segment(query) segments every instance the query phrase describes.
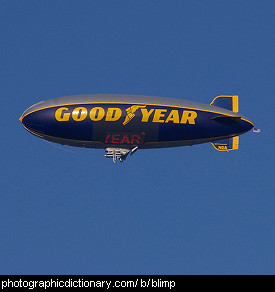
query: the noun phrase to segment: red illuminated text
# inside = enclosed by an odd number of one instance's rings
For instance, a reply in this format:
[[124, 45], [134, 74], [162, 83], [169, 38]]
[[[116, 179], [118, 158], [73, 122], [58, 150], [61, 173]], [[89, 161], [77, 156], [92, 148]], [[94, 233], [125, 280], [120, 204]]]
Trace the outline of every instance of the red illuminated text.
[[107, 134], [105, 139], [105, 143], [108, 144], [116, 144], [133, 145], [138, 145], [143, 144], [144, 138], [145, 133], [137, 134], [119, 134], [115, 133], [117, 134]]

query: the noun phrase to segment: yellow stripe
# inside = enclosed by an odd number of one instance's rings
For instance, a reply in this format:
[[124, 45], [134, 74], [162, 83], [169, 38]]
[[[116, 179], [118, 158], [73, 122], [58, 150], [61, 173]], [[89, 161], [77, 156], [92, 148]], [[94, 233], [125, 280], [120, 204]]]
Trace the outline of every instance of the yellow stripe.
[[21, 120], [26, 116], [34, 112], [41, 110], [57, 107], [60, 107], [74, 105], [98, 104], [119, 104], [124, 105], [132, 104], [139, 105], [154, 106], [165, 107], [178, 108], [194, 110], [207, 112], [225, 115], [225, 116], [234, 117], [233, 115], [225, 114], [220, 112], [207, 110], [203, 109], [186, 107], [181, 106], [165, 105], [156, 104], [138, 103], [131, 103], [123, 102], [125, 103], [119, 102], [84, 102], [80, 103], [76, 103], [64, 104], [50, 106], [34, 110], [21, 117], [22, 118]]
[[238, 100], [238, 96], [236, 95], [237, 96], [232, 96], [232, 111], [236, 113], [238, 113], [239, 109]]
[[234, 138], [233, 136], [232, 146], [232, 150], [237, 150], [239, 147], [239, 136], [235, 136]]
[[[91, 102], [93, 103], [78, 103], [64, 104], [56, 105], [38, 109], [30, 112], [23, 116], [21, 116], [19, 120], [22, 122], [23, 118], [32, 113], [37, 111], [46, 109], [50, 108], [66, 106], [72, 105], [76, 105], [95, 104], [134, 104], [132, 103], [111, 102], [99, 102], [101, 103], [95, 102]], [[168, 107], [175, 108], [189, 109], [193, 110], [202, 111], [206, 112], [219, 114], [230, 117], [235, 117], [235, 116], [219, 112], [206, 110], [202, 109], [194, 108], [190, 108], [179, 106], [165, 105], [153, 104], [137, 103], [133, 103], [139, 105], [158, 106]], [[243, 120], [249, 123], [254, 127], [254, 124], [250, 121], [246, 119], [242, 118], [240, 119]]]
[[[76, 105], [95, 104], [116, 104], [120, 105], [127, 104], [135, 104], [154, 106], [167, 107], [176, 108], [189, 109], [199, 111], [212, 113], [217, 114], [219, 114], [230, 117], [235, 117], [235, 116], [222, 113], [219, 112], [206, 110], [202, 109], [185, 107], [181, 106], [165, 105], [155, 104], [143, 103], [117, 102], [99, 102], [101, 103], [95, 102], [88, 102], [84, 103], [82, 102], [80, 103], [74, 103], [64, 104], [54, 105], [38, 109], [35, 110], [30, 112], [25, 115], [20, 117], [20, 122], [22, 123], [23, 118], [32, 113], [42, 110], [50, 108], [66, 106], [72, 105]], [[254, 127], [254, 124], [250, 121], [246, 119], [242, 118], [240, 119], [242, 120], [249, 123]], [[237, 95], [233, 96], [238, 100], [238, 96]], [[215, 99], [219, 97], [218, 95], [211, 103], [212, 104]], [[237, 101], [237, 105], [238, 107], [238, 103]]]
[[227, 150], [222, 150], [217, 148], [213, 142], [211, 142], [211, 143], [215, 150], [220, 151], [229, 151]]
[[[218, 96], [214, 98], [210, 104], [211, 105], [214, 103], [217, 98], [222, 97], [224, 96]], [[226, 95], [225, 97], [227, 97]]]
[[[210, 104], [211, 106], [215, 101], [215, 100], [221, 97], [232, 97], [232, 98], [236, 96], [226, 95], [220, 95], [216, 97], [215, 97]], [[237, 95], [236, 97], [238, 97]]]

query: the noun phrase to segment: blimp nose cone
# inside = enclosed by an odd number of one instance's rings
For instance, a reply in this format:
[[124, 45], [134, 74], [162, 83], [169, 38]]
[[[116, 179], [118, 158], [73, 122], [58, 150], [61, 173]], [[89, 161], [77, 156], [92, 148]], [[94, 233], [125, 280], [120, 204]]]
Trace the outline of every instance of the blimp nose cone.
[[45, 125], [42, 119], [37, 114], [33, 113], [32, 113], [25, 116], [24, 115], [20, 117], [20, 121], [24, 127], [26, 129], [31, 132], [43, 133], [44, 131]]
[[45, 101], [41, 101], [31, 106], [24, 111], [22, 115], [19, 119], [22, 124], [27, 130], [31, 130], [38, 131], [43, 128], [43, 124], [45, 124], [45, 121], [47, 117], [43, 111]]

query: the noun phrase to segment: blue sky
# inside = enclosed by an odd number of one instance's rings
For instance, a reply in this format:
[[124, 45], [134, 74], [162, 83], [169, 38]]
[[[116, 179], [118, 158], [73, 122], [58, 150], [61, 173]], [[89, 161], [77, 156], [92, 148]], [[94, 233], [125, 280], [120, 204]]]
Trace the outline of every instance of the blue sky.
[[[274, 128], [274, 50], [275, 2], [268, 0], [257, 1], [249, 0], [170, 1], [156, 0], [77, 1], [67, 0], [29, 1], [0, 0], [0, 45], [1, 115], [1, 141], [0, 268], [0, 274], [275, 274], [275, 265]], [[25, 109], [38, 101], [68, 95], [96, 93], [139, 94], [179, 98], [208, 103], [217, 95], [239, 94], [240, 112], [250, 118], [261, 131], [259, 135], [251, 132], [240, 137], [240, 150], [226, 153], [216, 151], [210, 144], [188, 147], [138, 151], [124, 162], [114, 165], [111, 159], [104, 158], [104, 150], [78, 149], [50, 144], [26, 132], [18, 119]]]

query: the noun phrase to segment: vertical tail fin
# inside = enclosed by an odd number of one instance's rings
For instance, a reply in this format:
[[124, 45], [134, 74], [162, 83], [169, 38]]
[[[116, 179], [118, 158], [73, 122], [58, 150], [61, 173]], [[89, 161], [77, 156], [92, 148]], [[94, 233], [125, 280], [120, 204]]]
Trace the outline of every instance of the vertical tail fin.
[[[218, 96], [214, 98], [212, 102], [209, 104], [211, 105], [227, 109], [236, 113], [238, 113], [239, 109], [238, 101], [238, 97], [237, 95], [231, 96], [221, 95], [223, 96]], [[226, 151], [237, 150], [239, 146], [239, 138], [240, 137], [236, 136], [235, 137], [218, 140], [217, 140], [211, 143], [216, 150], [221, 151]]]
[[239, 145], [239, 138], [240, 137], [236, 136], [235, 137], [218, 140], [217, 140], [211, 143], [216, 150], [221, 151], [226, 151], [237, 150]]
[[227, 109], [236, 113], [237, 113], [239, 109], [238, 102], [238, 96], [236, 95], [232, 96], [219, 96], [215, 97], [211, 103], [209, 104], [211, 105]]

